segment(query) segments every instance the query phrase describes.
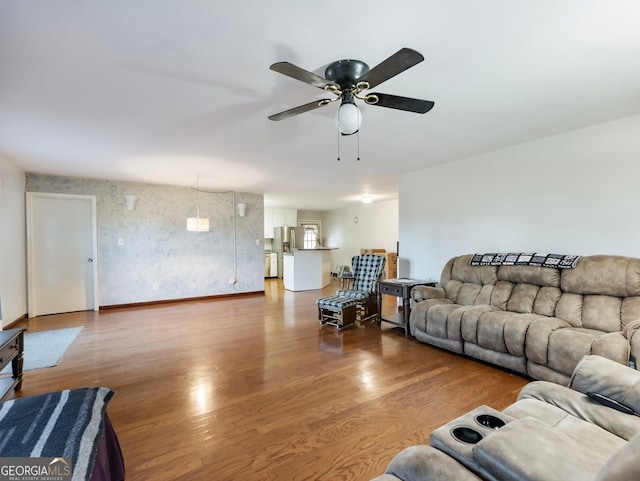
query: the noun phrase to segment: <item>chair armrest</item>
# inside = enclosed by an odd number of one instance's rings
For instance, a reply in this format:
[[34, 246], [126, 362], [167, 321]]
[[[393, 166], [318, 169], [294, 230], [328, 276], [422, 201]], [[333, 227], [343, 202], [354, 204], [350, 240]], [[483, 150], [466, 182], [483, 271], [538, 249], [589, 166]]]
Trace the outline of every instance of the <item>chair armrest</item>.
[[608, 397], [640, 414], [640, 372], [601, 356], [590, 355], [584, 357], [577, 365], [567, 387], [583, 393], [595, 393]]
[[440, 287], [424, 286], [421, 285], [413, 287], [410, 294], [413, 301], [417, 302], [428, 299], [445, 298], [445, 293], [444, 289]]
[[385, 472], [398, 478], [403, 481], [482, 481], [477, 476], [446, 454], [430, 446], [424, 445], [416, 445], [405, 449], [396, 455], [387, 468]]

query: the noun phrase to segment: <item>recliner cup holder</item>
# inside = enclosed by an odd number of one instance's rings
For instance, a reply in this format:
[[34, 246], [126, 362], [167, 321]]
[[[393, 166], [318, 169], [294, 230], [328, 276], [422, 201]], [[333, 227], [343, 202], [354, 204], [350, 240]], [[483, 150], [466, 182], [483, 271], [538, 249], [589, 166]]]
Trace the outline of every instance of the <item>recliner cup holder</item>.
[[457, 426], [459, 427], [454, 427], [451, 431], [452, 436], [457, 440], [469, 444], [475, 444], [479, 442], [484, 436], [478, 431], [469, 427], [463, 426]]
[[488, 414], [480, 414], [475, 416], [475, 420], [480, 426], [491, 429], [498, 429], [502, 427], [506, 424], [503, 420], [495, 416]]

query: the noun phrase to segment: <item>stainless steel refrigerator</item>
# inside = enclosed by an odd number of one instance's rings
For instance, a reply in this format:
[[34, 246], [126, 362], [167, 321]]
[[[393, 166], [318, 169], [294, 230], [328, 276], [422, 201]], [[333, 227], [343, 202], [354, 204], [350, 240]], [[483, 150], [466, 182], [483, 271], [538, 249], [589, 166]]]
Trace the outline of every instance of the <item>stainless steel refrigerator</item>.
[[272, 252], [277, 253], [278, 257], [278, 277], [283, 278], [283, 255], [288, 254], [293, 252], [294, 248], [302, 248], [304, 244], [303, 233], [302, 228], [298, 227], [284, 226], [274, 227], [274, 237], [272, 241]]

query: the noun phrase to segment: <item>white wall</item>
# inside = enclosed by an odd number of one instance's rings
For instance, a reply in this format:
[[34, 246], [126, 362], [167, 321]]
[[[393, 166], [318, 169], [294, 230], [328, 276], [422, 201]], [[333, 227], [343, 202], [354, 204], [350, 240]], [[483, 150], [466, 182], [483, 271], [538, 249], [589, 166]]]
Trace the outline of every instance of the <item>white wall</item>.
[[[324, 242], [326, 247], [340, 247], [332, 252], [331, 259], [332, 270], [338, 265], [351, 265], [351, 257], [359, 254], [361, 248], [381, 248], [389, 252], [396, 252], [399, 221], [398, 200], [392, 200], [368, 204], [360, 204], [356, 206], [324, 212], [323, 231]], [[358, 217], [358, 222], [354, 223], [353, 218]]]
[[13, 322], [25, 315], [27, 311], [26, 276], [25, 189], [25, 173], [8, 160], [0, 155], [0, 308], [0, 328]]
[[640, 257], [640, 114], [461, 160], [456, 162], [404, 175], [399, 178], [400, 242], [402, 256], [409, 259], [411, 276], [439, 278], [443, 266], [450, 257], [466, 253], [530, 251], [564, 254], [613, 254]]

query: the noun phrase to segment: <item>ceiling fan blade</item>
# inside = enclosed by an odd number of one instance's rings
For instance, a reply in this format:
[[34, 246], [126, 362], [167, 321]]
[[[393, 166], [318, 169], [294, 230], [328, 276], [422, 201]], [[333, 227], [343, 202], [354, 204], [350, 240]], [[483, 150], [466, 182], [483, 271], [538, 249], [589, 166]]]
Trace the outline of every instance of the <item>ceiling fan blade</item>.
[[268, 119], [275, 121], [283, 120], [296, 115], [313, 110], [317, 108], [322, 107], [331, 103], [331, 99], [321, 99], [285, 111], [275, 114], [269, 116]]
[[339, 89], [339, 86], [328, 80], [313, 73], [296, 66], [288, 62], [278, 62], [271, 65], [270, 69], [274, 71], [309, 84], [322, 89], [329, 85], [333, 85]]
[[372, 93], [367, 96], [376, 96], [379, 100], [375, 103], [371, 103], [370, 105], [380, 106], [390, 108], [407, 111], [424, 114], [433, 108], [435, 102], [392, 95], [380, 93]]
[[413, 66], [423, 61], [424, 57], [417, 51], [407, 48], [403, 48], [385, 60], [368, 71], [358, 79], [359, 82], [364, 81], [368, 82], [369, 88], [373, 88], [385, 81], [395, 76]]

